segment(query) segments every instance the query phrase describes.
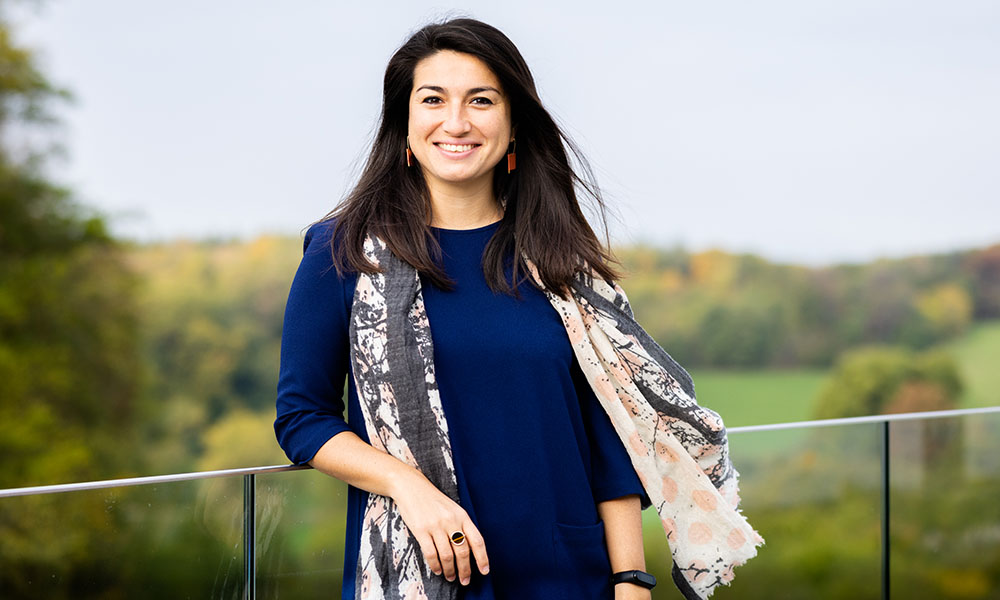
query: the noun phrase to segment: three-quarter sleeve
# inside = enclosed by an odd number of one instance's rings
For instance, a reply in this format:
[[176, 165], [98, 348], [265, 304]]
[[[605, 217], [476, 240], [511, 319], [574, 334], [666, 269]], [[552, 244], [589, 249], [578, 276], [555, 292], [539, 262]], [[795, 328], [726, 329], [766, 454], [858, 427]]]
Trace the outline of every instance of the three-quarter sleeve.
[[624, 444], [615, 430], [610, 418], [600, 403], [579, 367], [576, 363], [574, 369], [574, 377], [582, 411], [591, 453], [592, 487], [595, 502], [600, 502], [632, 494], [639, 494], [642, 510], [652, 505], [636, 473]]
[[286, 305], [281, 342], [279, 379], [277, 390], [275, 432], [279, 444], [293, 463], [300, 464], [310, 461], [322, 445], [337, 434], [350, 429], [344, 417], [345, 400], [343, 396], [349, 361], [349, 303], [346, 297], [350, 273], [341, 278], [333, 267], [330, 247], [331, 221], [312, 225], [305, 236], [303, 257], [294, 278]]

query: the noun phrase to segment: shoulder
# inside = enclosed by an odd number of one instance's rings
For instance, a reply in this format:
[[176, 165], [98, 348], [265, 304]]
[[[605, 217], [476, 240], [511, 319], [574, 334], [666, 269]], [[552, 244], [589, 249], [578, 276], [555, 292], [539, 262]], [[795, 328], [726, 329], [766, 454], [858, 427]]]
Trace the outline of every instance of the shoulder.
[[[342, 246], [346, 243], [344, 239], [345, 234], [343, 228], [337, 228], [338, 222], [336, 217], [331, 217], [315, 223], [309, 226], [304, 236], [303, 243], [303, 260], [314, 262], [323, 262], [330, 268], [334, 268], [334, 253], [342, 250]], [[346, 274], [355, 272], [353, 267], [348, 263], [342, 265], [342, 271]]]
[[331, 240], [334, 233], [336, 222], [335, 218], [320, 221], [313, 224], [306, 231], [303, 244], [303, 253], [307, 255], [324, 249], [328, 252], [331, 250]]
[[300, 270], [313, 276], [325, 279], [330, 278], [341, 279], [348, 283], [357, 276], [349, 266], [342, 269], [342, 275], [338, 275], [334, 262], [334, 250], [333, 241], [336, 234], [336, 242], [339, 246], [342, 235], [335, 231], [337, 219], [325, 219], [309, 226], [304, 236], [303, 245], [303, 255]]
[[357, 274], [349, 268], [338, 272], [334, 263], [332, 241], [334, 233], [334, 220], [324, 220], [310, 226], [306, 231], [303, 242], [303, 255], [292, 284], [290, 298], [299, 301], [305, 306], [318, 299], [323, 299], [324, 304], [332, 298], [343, 299], [334, 304], [349, 306], [349, 299], [353, 297]]

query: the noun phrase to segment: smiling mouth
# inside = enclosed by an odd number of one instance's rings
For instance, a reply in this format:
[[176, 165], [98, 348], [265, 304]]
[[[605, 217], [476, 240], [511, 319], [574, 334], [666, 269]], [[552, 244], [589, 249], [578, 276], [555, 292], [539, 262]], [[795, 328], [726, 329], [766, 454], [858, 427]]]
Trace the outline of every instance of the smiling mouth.
[[460, 145], [444, 143], [435, 143], [436, 146], [448, 152], [455, 153], [461, 153], [469, 151], [480, 146], [480, 144], [464, 144]]

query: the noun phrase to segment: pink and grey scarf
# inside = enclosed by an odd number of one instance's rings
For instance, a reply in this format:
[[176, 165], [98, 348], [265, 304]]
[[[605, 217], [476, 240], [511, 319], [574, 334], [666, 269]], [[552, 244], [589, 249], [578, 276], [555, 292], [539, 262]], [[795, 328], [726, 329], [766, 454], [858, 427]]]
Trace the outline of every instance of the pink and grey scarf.
[[[734, 568], [752, 558], [763, 541], [738, 510], [737, 473], [729, 458], [726, 431], [718, 414], [697, 404], [690, 376], [636, 322], [624, 292], [617, 284], [579, 272], [568, 301], [545, 289], [546, 296], [561, 317], [578, 362], [621, 439], [644, 488], [660, 518], [673, 556], [673, 580], [688, 600], [708, 598], [717, 586], [732, 581]], [[352, 306], [350, 352], [356, 386], [370, 443], [416, 468], [456, 503], [459, 499], [447, 424], [436, 383], [431, 335], [417, 270], [393, 255], [382, 240], [369, 234], [364, 241], [365, 255], [383, 271], [374, 275], [359, 273]], [[358, 600], [454, 600], [459, 585], [429, 571], [418, 543], [406, 526], [392, 498], [370, 493], [364, 512], [355, 591]], [[528, 262], [532, 277], [544, 289], [534, 266]]]

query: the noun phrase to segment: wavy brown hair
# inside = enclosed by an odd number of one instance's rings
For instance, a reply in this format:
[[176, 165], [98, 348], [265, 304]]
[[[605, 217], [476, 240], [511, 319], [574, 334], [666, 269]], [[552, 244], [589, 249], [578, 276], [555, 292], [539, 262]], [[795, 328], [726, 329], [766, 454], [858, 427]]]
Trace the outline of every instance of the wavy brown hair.
[[[611, 264], [622, 265], [612, 254], [608, 240], [606, 207], [585, 157], [542, 106], [530, 69], [512, 41], [496, 28], [474, 19], [459, 18], [425, 26], [411, 36], [391, 57], [384, 76], [382, 113], [373, 144], [357, 184], [342, 202], [321, 221], [335, 220], [331, 241], [334, 266], [341, 275], [346, 268], [371, 274], [380, 270], [363, 255], [363, 240], [369, 231], [383, 240], [395, 256], [408, 263], [441, 289], [452, 290], [454, 285], [440, 265], [441, 247], [430, 229], [431, 207], [428, 189], [420, 169], [405, 166], [405, 146], [414, 71], [418, 61], [446, 49], [478, 57], [496, 75], [511, 106], [511, 120], [517, 132], [517, 169], [508, 175], [504, 159], [494, 168], [494, 197], [505, 205], [504, 216], [484, 250], [483, 270], [490, 289], [519, 297], [515, 284], [505, 279], [505, 268], [512, 257], [512, 280], [519, 283], [519, 272], [533, 284], [521, 254], [535, 263], [545, 287], [565, 298], [571, 281], [586, 263], [594, 274], [613, 282], [621, 277]], [[605, 245], [598, 239], [581, 210], [576, 192], [593, 200], [605, 231]], [[580, 169], [572, 168], [567, 150], [572, 152]]]

